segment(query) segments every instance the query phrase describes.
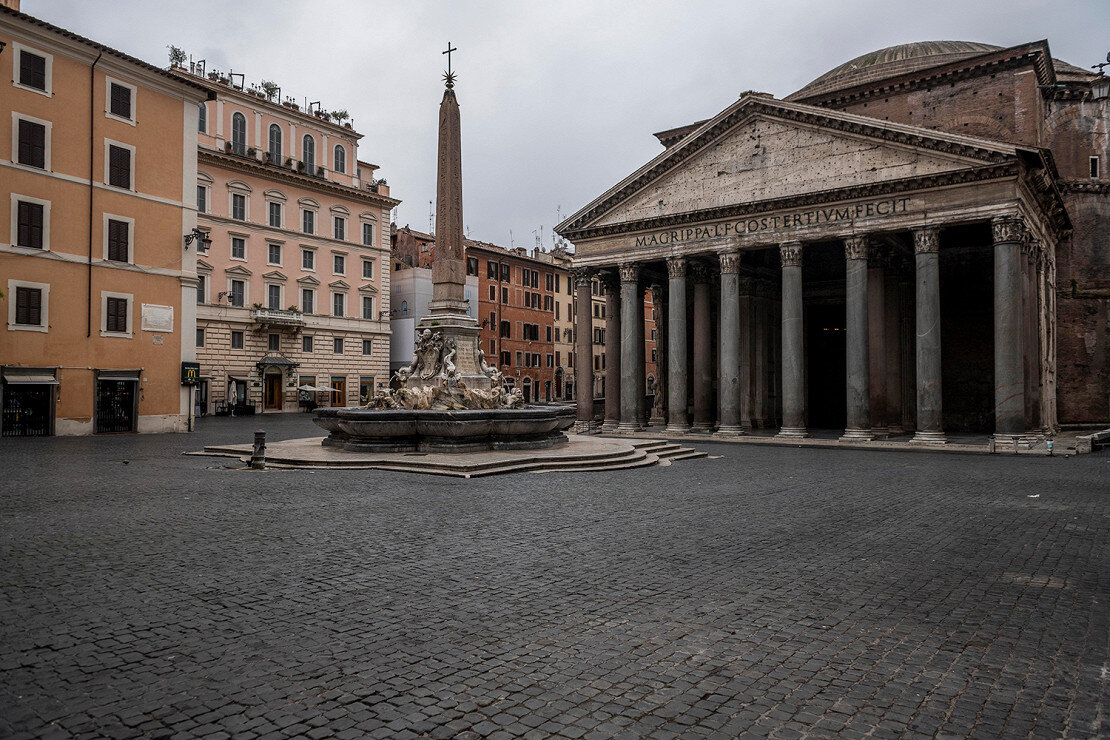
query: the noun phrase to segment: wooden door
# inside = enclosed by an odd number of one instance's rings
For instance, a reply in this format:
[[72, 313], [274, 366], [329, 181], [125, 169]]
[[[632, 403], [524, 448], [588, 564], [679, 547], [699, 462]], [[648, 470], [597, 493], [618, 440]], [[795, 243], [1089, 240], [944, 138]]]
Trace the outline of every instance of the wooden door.
[[333, 377], [331, 380], [331, 406], [338, 407], [342, 407], [346, 406], [346, 379]]
[[264, 394], [263, 405], [265, 410], [280, 410], [282, 406], [282, 400], [281, 375], [273, 374], [265, 375], [264, 382]]

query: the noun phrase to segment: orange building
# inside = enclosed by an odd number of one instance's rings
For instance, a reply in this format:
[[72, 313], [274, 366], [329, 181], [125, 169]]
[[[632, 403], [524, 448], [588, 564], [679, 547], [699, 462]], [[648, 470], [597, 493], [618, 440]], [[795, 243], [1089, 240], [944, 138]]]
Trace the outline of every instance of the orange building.
[[210, 241], [198, 261], [196, 346], [200, 365], [197, 414], [296, 411], [316, 405], [348, 406], [364, 403], [388, 382], [390, 345], [389, 310], [389, 211], [401, 201], [390, 198], [388, 184], [374, 178], [376, 166], [357, 159], [360, 134], [342, 117], [303, 111], [290, 99], [281, 100], [276, 92], [244, 87], [241, 76], [234, 79], [196, 67], [174, 70], [179, 77], [209, 89], [212, 99], [200, 107], [195, 194], [200, 226]]
[[0, 7], [0, 80], [1, 185], [11, 206], [0, 211], [0, 310], [6, 314], [6, 328], [0, 335], [0, 361], [3, 435], [21, 435], [180, 431], [189, 428], [190, 388], [182, 385], [183, 363], [194, 359], [193, 337], [197, 253], [183, 242], [196, 226], [195, 197], [198, 104], [210, 95], [206, 89], [135, 58], [22, 13], [10, 2]]

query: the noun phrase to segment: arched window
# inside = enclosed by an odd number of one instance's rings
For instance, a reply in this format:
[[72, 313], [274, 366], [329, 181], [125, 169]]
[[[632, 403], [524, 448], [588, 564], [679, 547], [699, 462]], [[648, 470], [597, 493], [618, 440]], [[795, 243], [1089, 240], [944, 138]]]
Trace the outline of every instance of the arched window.
[[282, 160], [282, 134], [280, 126], [276, 123], [269, 126], [268, 135], [268, 151], [271, 157], [272, 162], [280, 164]]
[[207, 110], [206, 103], [202, 102], [198, 104], [198, 132], [207, 133]]
[[303, 138], [302, 145], [302, 159], [308, 173], [314, 173], [315, 169], [315, 158], [314, 151], [315, 145], [314, 138], [310, 135], [306, 134]]
[[246, 127], [246, 117], [241, 113], [237, 112], [233, 114], [232, 123], [232, 147], [233, 153], [243, 156], [246, 154], [246, 138], [247, 134]]
[[402, 301], [401, 306], [401, 314], [403, 315], [407, 315], [408, 311], [408, 306], [407, 301]]
[[341, 145], [336, 145], [334, 149], [334, 163], [333, 170], [338, 173], [345, 173], [346, 161], [346, 153], [345, 148]]

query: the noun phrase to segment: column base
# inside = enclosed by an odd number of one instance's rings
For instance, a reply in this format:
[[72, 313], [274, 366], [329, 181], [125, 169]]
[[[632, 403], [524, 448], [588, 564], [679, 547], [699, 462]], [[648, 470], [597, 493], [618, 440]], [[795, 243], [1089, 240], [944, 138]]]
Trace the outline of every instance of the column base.
[[669, 433], [686, 434], [690, 432], [690, 426], [687, 424], [669, 424], [664, 430]]
[[917, 444], [943, 445], [949, 443], [942, 431], [930, 431], [918, 430], [910, 441]]
[[740, 425], [720, 425], [715, 433], [719, 436], [727, 436], [729, 437], [742, 436], [746, 434], [745, 429]]
[[615, 431], [623, 433], [636, 432], [642, 431], [642, 428], [636, 421], [626, 422], [621, 421], [615, 429]]
[[848, 442], [871, 441], [875, 439], [875, 436], [870, 429], [858, 429], [848, 428], [839, 439], [840, 442]]
[[703, 434], [708, 434], [714, 432], [714, 426], [712, 423], [700, 422], [695, 422], [690, 429], [690, 433]]
[[619, 426], [619, 421], [616, 419], [610, 419], [608, 418], [603, 420], [600, 427], [600, 431], [605, 432], [610, 432], [617, 431]]
[[783, 439], [799, 439], [809, 437], [808, 430], [804, 427], [782, 427], [775, 436], [776, 438]]

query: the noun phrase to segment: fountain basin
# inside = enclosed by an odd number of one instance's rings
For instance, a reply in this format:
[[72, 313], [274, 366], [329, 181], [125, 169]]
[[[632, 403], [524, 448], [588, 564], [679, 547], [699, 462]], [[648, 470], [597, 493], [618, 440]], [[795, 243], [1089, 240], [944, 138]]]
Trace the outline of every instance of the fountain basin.
[[330, 433], [322, 444], [353, 451], [436, 452], [465, 452], [491, 450], [545, 449], [568, 441], [564, 431], [573, 426], [576, 415], [573, 407], [550, 407], [532, 406], [512, 409], [436, 410], [337, 408], [323, 408], [316, 411], [313, 422]]

